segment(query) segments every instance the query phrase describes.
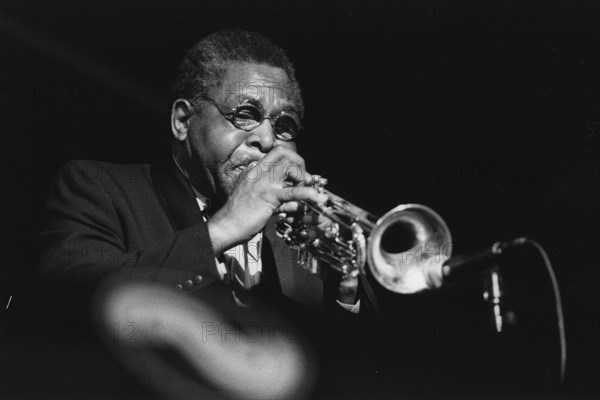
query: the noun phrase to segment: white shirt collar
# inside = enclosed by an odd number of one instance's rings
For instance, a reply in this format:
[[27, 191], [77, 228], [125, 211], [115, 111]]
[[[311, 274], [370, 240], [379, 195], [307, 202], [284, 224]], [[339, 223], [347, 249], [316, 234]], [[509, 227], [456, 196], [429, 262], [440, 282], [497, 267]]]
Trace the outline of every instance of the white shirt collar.
[[193, 190], [197, 200], [201, 212], [205, 210], [209, 203], [209, 199], [203, 195], [196, 189], [192, 183], [188, 173], [181, 167], [176, 158], [174, 154], [172, 154], [173, 161], [186, 180], [188, 184]]

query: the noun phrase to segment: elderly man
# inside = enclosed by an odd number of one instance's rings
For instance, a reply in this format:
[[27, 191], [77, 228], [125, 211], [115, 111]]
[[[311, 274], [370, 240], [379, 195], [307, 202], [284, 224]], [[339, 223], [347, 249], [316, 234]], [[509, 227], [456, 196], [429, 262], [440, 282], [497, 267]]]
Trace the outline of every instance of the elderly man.
[[[72, 285], [98, 282], [111, 275], [147, 279], [198, 294], [207, 288], [226, 285], [231, 294], [231, 301], [242, 307], [251, 306], [256, 295], [276, 304], [283, 299], [313, 310], [323, 308], [323, 284], [320, 279], [295, 265], [295, 255], [275, 233], [275, 221], [282, 212], [290, 219], [302, 214], [302, 202], [323, 203], [323, 195], [307, 185], [313, 180], [296, 150], [295, 137], [299, 133], [304, 110], [300, 90], [292, 65], [284, 51], [259, 34], [243, 31], [223, 31], [209, 35], [194, 46], [185, 56], [175, 81], [171, 119], [172, 141], [170, 158], [159, 165], [117, 165], [100, 162], [82, 161], [71, 162], [62, 169], [46, 207], [47, 222], [41, 237], [44, 254], [41, 261], [41, 271], [50, 278]], [[342, 280], [328, 301], [355, 313], [361, 304], [356, 298], [357, 279]]]

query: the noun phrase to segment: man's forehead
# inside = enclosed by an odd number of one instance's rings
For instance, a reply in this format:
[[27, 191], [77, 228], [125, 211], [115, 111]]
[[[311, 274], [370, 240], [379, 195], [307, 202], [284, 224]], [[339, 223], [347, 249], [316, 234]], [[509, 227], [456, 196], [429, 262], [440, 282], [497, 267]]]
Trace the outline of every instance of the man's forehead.
[[229, 63], [223, 76], [223, 80], [248, 81], [255, 81], [259, 82], [263, 81], [278, 82], [285, 85], [289, 80], [287, 75], [283, 69], [266, 64], [244, 63], [233, 62]]
[[283, 69], [264, 64], [238, 63], [232, 63], [227, 68], [222, 80], [218, 86], [216, 95], [218, 100], [225, 103], [236, 102], [246, 99], [254, 99], [266, 103], [274, 103], [273, 106], [293, 106], [295, 103], [295, 88], [290, 84], [290, 80]]

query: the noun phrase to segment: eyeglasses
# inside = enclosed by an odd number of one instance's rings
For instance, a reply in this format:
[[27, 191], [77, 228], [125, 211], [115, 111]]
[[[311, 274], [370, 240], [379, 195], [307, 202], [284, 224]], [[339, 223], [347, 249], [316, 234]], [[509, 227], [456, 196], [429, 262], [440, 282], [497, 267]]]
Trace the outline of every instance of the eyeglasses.
[[[258, 101], [254, 99], [244, 99], [239, 104], [232, 108], [224, 104], [215, 101], [209, 98], [201, 97], [202, 100], [212, 103], [217, 108], [221, 115], [236, 127], [245, 131], [250, 131], [260, 126], [265, 119], [269, 120], [273, 128], [276, 138], [283, 141], [289, 141], [293, 140], [301, 129], [300, 117], [298, 113], [292, 110], [286, 111], [282, 111], [276, 114], [267, 114], [264, 109], [263, 105]], [[226, 113], [220, 108], [230, 109]]]

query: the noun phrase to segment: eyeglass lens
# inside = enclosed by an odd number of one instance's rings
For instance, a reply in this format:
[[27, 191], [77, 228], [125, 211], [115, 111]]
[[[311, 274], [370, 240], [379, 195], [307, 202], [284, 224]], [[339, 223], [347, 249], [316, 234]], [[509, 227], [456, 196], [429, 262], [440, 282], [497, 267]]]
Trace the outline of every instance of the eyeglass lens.
[[[260, 103], [249, 101], [236, 107], [233, 116], [234, 125], [245, 130], [250, 130], [257, 126], [262, 122], [264, 115], [264, 109]], [[294, 138], [300, 129], [299, 119], [292, 113], [284, 111], [274, 118], [273, 126], [276, 136], [283, 140], [290, 140]]]

